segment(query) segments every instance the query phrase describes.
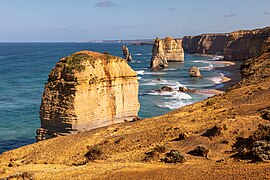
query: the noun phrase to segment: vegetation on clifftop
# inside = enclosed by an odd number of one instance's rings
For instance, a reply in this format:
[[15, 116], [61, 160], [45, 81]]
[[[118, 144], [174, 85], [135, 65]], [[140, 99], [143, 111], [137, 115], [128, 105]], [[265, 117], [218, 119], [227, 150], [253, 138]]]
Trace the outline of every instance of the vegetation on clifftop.
[[66, 65], [67, 63], [66, 70], [69, 73], [74, 73], [73, 69], [74, 70], [79, 72], [83, 72], [81, 71], [85, 70], [85, 66], [81, 63], [86, 60], [90, 58], [89, 57], [87, 54], [80, 53], [78, 54], [74, 54], [70, 56], [69, 55], [66, 59]]

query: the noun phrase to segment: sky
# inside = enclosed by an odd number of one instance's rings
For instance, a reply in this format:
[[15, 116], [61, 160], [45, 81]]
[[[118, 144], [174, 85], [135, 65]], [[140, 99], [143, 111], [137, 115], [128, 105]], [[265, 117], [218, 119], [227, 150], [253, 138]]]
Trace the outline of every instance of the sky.
[[270, 0], [0, 0], [0, 42], [63, 42], [76, 41], [99, 40], [138, 39], [153, 39], [156, 37], [162, 37], [171, 36], [177, 38], [187, 35], [196, 35], [204, 33], [216, 33], [229, 32], [241, 29], [252, 29], [264, 27], [270, 25]]

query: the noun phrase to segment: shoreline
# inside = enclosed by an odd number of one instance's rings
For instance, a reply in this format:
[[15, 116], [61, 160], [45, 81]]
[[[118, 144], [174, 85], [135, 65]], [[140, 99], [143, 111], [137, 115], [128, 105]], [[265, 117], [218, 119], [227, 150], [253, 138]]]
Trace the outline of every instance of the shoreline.
[[[224, 86], [211, 89], [205, 90], [199, 90], [198, 94], [202, 94], [217, 95], [223, 93], [227, 90], [232, 86], [241, 80], [241, 78], [240, 67], [243, 62], [241, 61], [228, 61], [221, 59], [215, 59], [211, 62], [213, 62], [225, 65], [222, 67], [215, 67], [212, 69], [213, 71], [218, 70], [228, 72], [228, 74], [224, 75], [220, 84], [217, 85], [224, 84], [222, 85]], [[202, 55], [205, 56], [210, 56], [214, 58], [220, 56], [208, 55]], [[198, 55], [200, 54], [195, 54]]]
[[227, 90], [233, 85], [240, 81], [241, 79], [240, 67], [243, 62], [239, 61], [233, 61], [235, 62], [229, 61], [233, 63], [235, 63], [229, 66], [221, 67], [217, 67], [213, 69], [217, 70], [221, 70], [224, 71], [229, 72], [229, 74], [223, 77], [223, 81], [224, 86], [216, 89], [217, 90], [221, 91], [225, 91]]

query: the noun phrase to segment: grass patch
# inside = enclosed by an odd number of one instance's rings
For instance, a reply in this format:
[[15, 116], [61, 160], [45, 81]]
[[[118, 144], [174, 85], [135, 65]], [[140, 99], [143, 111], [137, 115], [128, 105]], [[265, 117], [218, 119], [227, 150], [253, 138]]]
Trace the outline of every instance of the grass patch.
[[83, 72], [81, 71], [85, 70], [85, 66], [81, 64], [86, 60], [89, 59], [89, 56], [85, 54], [81, 53], [77, 53], [79, 54], [74, 54], [70, 56], [69, 55], [66, 59], [66, 65], [67, 63], [66, 70], [69, 73], [74, 73], [74, 71]]

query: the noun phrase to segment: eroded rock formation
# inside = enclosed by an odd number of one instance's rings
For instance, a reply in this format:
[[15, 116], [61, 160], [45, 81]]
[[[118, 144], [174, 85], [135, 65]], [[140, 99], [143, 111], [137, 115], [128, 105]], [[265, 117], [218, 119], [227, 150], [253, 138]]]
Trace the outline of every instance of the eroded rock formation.
[[191, 77], [195, 77], [202, 78], [202, 76], [198, 67], [194, 66], [190, 68], [189, 71], [189, 76]]
[[183, 37], [183, 48], [186, 53], [194, 54], [199, 53], [197, 54], [216, 55], [224, 55], [224, 59], [229, 60], [243, 60], [255, 57], [261, 53], [261, 52], [265, 51], [268, 46], [269, 48], [270, 40], [270, 27], [265, 27], [267, 28], [252, 30], [240, 30], [229, 33], [217, 34], [204, 34], [196, 36], [187, 36]]
[[126, 60], [128, 61], [132, 61], [132, 57], [130, 53], [128, 48], [126, 46], [122, 46], [123, 55]]
[[251, 31], [238, 31], [231, 33], [231, 40], [227, 45], [224, 50], [224, 59], [229, 60], [236, 60], [240, 61], [255, 57], [259, 55], [263, 52], [266, 51], [270, 44], [270, 27], [265, 27], [267, 28], [253, 30]]
[[[104, 126], [115, 123], [124, 122], [124, 120], [132, 120], [137, 114], [139, 109], [138, 94], [138, 82], [136, 72], [131, 69], [124, 59], [106, 54], [88, 51], [81, 51], [69, 56], [61, 59], [52, 70], [49, 75], [48, 81], [45, 87], [40, 110], [41, 127], [43, 130], [37, 132], [59, 133], [70, 133], [84, 131]], [[45, 138], [46, 134], [38, 134], [40, 140]]]
[[154, 43], [152, 51], [151, 68], [154, 69], [163, 69], [167, 67], [169, 61], [184, 61], [184, 51], [182, 47], [182, 40], [180, 39], [174, 39], [170, 37], [166, 37], [165, 39], [161, 39], [157, 38], [156, 39]]
[[187, 53], [194, 54], [196, 53], [201, 54], [218, 55], [222, 55], [225, 47], [227, 45], [228, 41], [229, 34], [201, 34], [203, 35], [193, 36], [185, 36], [183, 39], [183, 47], [185, 52]]

